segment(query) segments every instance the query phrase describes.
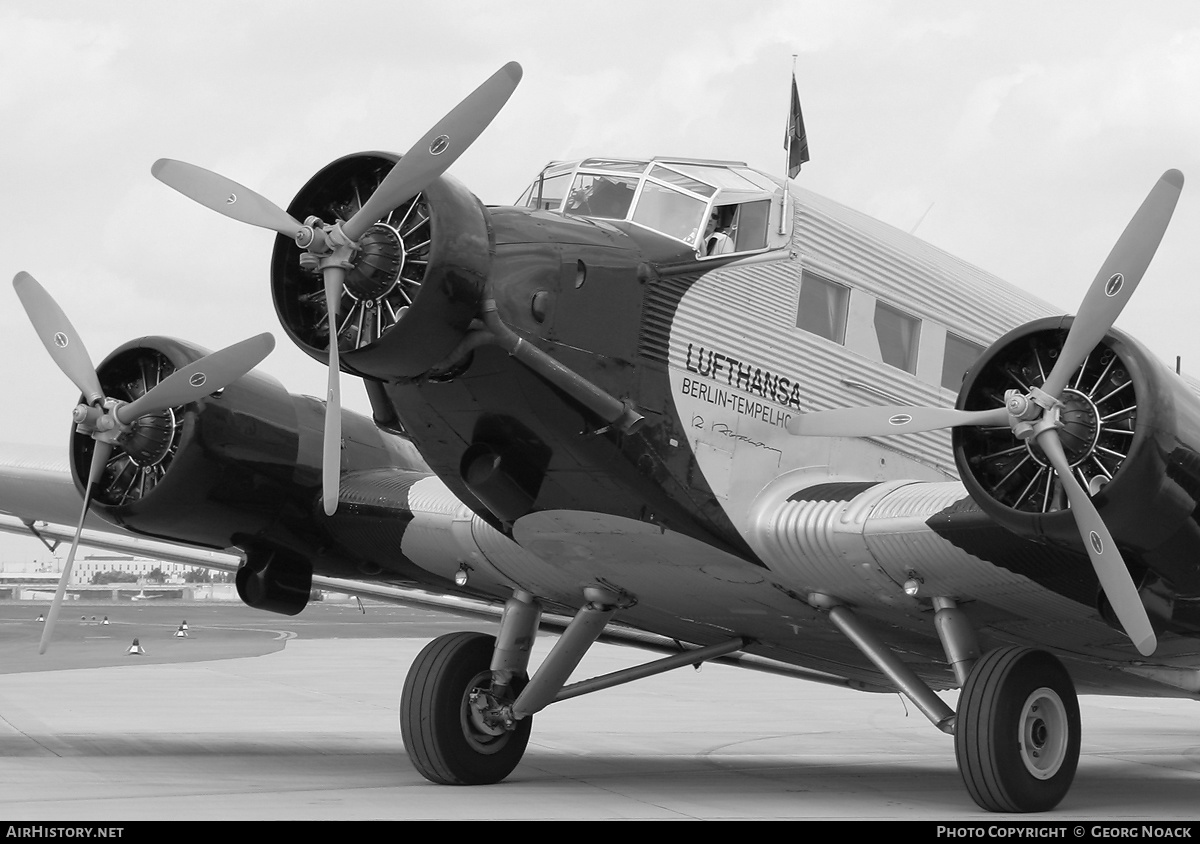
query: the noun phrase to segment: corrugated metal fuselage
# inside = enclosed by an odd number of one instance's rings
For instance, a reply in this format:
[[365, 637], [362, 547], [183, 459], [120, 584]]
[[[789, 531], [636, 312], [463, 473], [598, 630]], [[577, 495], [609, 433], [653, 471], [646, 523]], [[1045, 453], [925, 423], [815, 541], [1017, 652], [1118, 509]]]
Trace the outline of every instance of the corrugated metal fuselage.
[[[523, 209], [489, 208], [494, 251], [490, 280], [501, 316], [520, 335], [614, 396], [631, 401], [648, 420], [630, 435], [601, 425], [582, 407], [495, 346], [480, 346], [449, 378], [388, 384], [386, 395], [425, 459], [450, 490], [483, 520], [514, 537], [531, 555], [511, 555], [495, 566], [501, 579], [568, 608], [580, 605], [582, 588], [597, 582], [629, 594], [636, 604], [620, 615], [625, 622], [699, 644], [746, 635], [760, 654], [876, 684], [880, 677], [861, 655], [806, 599], [815, 590], [857, 607], [934, 687], [954, 684], [935, 633], [928, 599], [905, 596], [901, 584], [914, 573], [928, 586], [923, 595], [953, 596], [967, 608], [987, 644], [1040, 642], [1063, 653], [1083, 690], [1179, 694], [1132, 676], [1116, 683], [1087, 664], [1132, 655], [1126, 639], [1103, 622], [1095, 608], [1095, 581], [1085, 557], [1008, 537], [1008, 545], [1057, 570], [1068, 589], [1009, 568], [936, 525], [940, 513], [970, 505], [954, 466], [947, 432], [883, 440], [792, 437], [783, 426], [794, 413], [863, 404], [951, 405], [956, 394], [940, 385], [946, 332], [984, 346], [1015, 326], [1052, 312], [1048, 305], [926, 244], [809, 192], [796, 190], [788, 248], [701, 261], [685, 246], [636, 227]], [[529, 502], [515, 518], [498, 519], [469, 488], [463, 456], [481, 442], [516, 467]], [[850, 289], [845, 342], [834, 342], [797, 328], [800, 282], [807, 271]], [[913, 373], [886, 364], [866, 315], [880, 301], [921, 321], [919, 347]], [[1183, 644], [1159, 652], [1167, 661], [1190, 650]]]

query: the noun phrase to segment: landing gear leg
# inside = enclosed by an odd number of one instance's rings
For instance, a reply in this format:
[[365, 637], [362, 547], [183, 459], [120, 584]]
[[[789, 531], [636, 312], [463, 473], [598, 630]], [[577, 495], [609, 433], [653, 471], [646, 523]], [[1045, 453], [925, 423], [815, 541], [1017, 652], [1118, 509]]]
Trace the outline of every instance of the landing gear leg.
[[960, 695], [955, 736], [957, 764], [970, 795], [981, 808], [997, 812], [1026, 812], [1047, 811], [1057, 805], [1070, 789], [1080, 754], [1080, 714], [1073, 683], [1060, 662], [1048, 652], [1026, 648], [1010, 647], [991, 651], [975, 664]]
[[529, 739], [533, 717], [507, 722], [494, 716], [524, 684], [524, 677], [501, 690], [493, 687], [492, 661], [497, 639], [483, 633], [451, 633], [435, 639], [420, 652], [410, 669], [401, 695], [400, 714], [402, 739], [414, 766], [426, 779], [439, 784], [467, 785], [490, 784], [504, 779], [520, 762]]

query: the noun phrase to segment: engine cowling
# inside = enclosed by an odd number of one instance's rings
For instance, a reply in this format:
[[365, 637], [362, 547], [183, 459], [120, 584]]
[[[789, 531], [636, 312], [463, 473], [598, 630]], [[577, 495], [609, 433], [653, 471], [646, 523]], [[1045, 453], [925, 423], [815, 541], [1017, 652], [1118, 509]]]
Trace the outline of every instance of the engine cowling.
[[[1172, 597], [1200, 597], [1200, 562], [1194, 554], [1200, 546], [1200, 526], [1195, 517], [1200, 497], [1200, 402], [1185, 383], [1130, 337], [1113, 329], [1071, 378], [1064, 393], [1060, 438], [1074, 473], [1086, 489], [1131, 566], [1136, 582], [1150, 570], [1168, 585]], [[1035, 540], [1079, 549], [1080, 535], [1061, 488], [1034, 438], [1021, 442], [1008, 426], [955, 428], [953, 436], [955, 460], [967, 491], [989, 516], [1016, 534]], [[1039, 387], [1052, 367], [1072, 321], [1069, 317], [1041, 319], [1015, 329], [992, 345], [973, 367], [959, 395], [959, 409], [982, 410], [1003, 405], [1005, 390]]]
[[[137, 419], [115, 447], [93, 495], [92, 509], [108, 521], [140, 535], [217, 549], [240, 547], [250, 561], [272, 559], [270, 579], [293, 585], [314, 572], [335, 577], [359, 577], [374, 571], [416, 581], [421, 571], [392, 549], [381, 559], [367, 559], [360, 550], [351, 553], [338, 539], [338, 520], [325, 516], [320, 508], [322, 441], [326, 405], [314, 398], [291, 394], [275, 379], [255, 369], [217, 393], [191, 403]], [[119, 401], [133, 400], [176, 370], [208, 354], [206, 349], [171, 338], [147, 337], [124, 344], [105, 359], [96, 370], [106, 396]], [[427, 471], [413, 449], [357, 414], [342, 412], [343, 466], [347, 472], [386, 470], [423, 474]], [[95, 441], [88, 434], [72, 433], [71, 460], [76, 486], [82, 492]], [[293, 592], [307, 594], [307, 589], [287, 587]], [[354, 506], [344, 516], [351, 519]]]
[[[359, 239], [360, 249], [344, 283], [337, 334], [343, 371], [388, 380], [422, 375], [456, 349], [479, 312], [491, 263], [488, 214], [475, 196], [453, 179], [443, 175], [370, 227]], [[330, 333], [321, 274], [301, 265], [301, 253], [290, 239], [278, 238], [271, 263], [272, 293], [279, 319], [292, 340], [309, 355], [327, 363]], [[392, 153], [372, 152], [345, 156], [319, 171], [300, 191], [287, 210], [300, 221], [316, 215], [326, 223], [348, 219], [375, 190], [400, 157]]]
[[[272, 534], [274, 525], [311, 518], [320, 481], [320, 430], [323, 412], [319, 402], [290, 395], [276, 380], [255, 370], [224, 389], [197, 402], [143, 417], [133, 422], [133, 431], [117, 445], [94, 495], [94, 508], [106, 519], [136, 533], [214, 548], [226, 548]], [[106, 358], [96, 370], [107, 396], [119, 400], [133, 400], [177, 369], [207, 355], [207, 350], [172, 338], [152, 337], [128, 342]], [[75, 432], [72, 441], [72, 463], [77, 485], [82, 490], [94, 442], [89, 436]]]

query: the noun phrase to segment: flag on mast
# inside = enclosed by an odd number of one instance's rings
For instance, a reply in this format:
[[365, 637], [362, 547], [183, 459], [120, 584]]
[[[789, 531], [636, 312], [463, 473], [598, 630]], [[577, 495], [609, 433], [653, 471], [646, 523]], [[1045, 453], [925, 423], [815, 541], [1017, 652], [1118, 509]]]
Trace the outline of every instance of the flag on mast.
[[790, 111], [784, 145], [788, 155], [788, 178], [795, 178], [800, 171], [802, 163], [809, 161], [809, 152], [796, 80], [793, 72]]

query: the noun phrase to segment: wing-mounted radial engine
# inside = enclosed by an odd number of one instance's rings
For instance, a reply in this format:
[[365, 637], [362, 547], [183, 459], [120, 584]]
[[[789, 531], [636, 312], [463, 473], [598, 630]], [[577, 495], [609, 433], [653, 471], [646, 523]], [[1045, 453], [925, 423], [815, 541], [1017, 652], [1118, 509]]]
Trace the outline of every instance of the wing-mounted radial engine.
[[797, 415], [787, 425], [791, 434], [817, 436], [879, 436], [955, 427], [955, 453], [960, 472], [973, 497], [988, 514], [1018, 534], [1033, 539], [1082, 544], [1098, 577], [1108, 609], [1144, 656], [1154, 653], [1157, 643], [1147, 610], [1118, 544], [1139, 553], [1138, 559], [1161, 580], [1151, 603], [1194, 597], [1200, 578], [1194, 559], [1199, 536], [1191, 515], [1197, 499], [1196, 447], [1200, 445], [1200, 402], [1143, 349], [1111, 328], [1144, 275], [1170, 220], [1183, 185], [1183, 174], [1174, 169], [1163, 174], [1126, 228], [1096, 276], [1074, 319], [1037, 321], [1016, 330], [989, 347], [965, 384], [956, 409], [889, 407], [861, 408]]
[[[187, 402], [159, 408], [130, 420], [130, 432], [114, 442], [92, 494], [94, 508], [106, 519], [136, 533], [213, 548], [226, 548], [264, 534], [273, 523], [310, 518], [319, 483], [319, 456], [317, 442], [323, 414], [316, 402], [291, 395], [271, 377], [253, 370], [232, 383]], [[106, 397], [132, 403], [177, 371], [204, 357], [204, 350], [186, 342], [162, 337], [148, 337], [126, 343], [101, 362], [96, 372]], [[73, 434], [71, 455], [78, 486], [84, 483], [97, 440], [81, 425]]]
[[[1195, 551], [1200, 545], [1200, 527], [1194, 515], [1200, 502], [1200, 401], [1184, 382], [1134, 340], [1114, 329], [1090, 352], [1059, 393], [1059, 437], [1066, 466], [1094, 503], [1136, 578], [1167, 601], [1200, 599], [1200, 565]], [[1055, 467], [1036, 437], [1021, 438], [1013, 425], [959, 426], [953, 432], [956, 463], [969, 494], [991, 518], [1018, 535], [1077, 548], [1080, 534]], [[1004, 403], [1004, 395], [1016, 386], [1022, 395], [1043, 387], [1073, 323], [1070, 318], [1047, 318], [1020, 327], [994, 343], [974, 366], [960, 394], [958, 408], [979, 412]], [[1183, 602], [1173, 609], [1153, 600], [1150, 604], [1162, 622], [1179, 612], [1179, 622], [1194, 625], [1194, 615]]]
[[[153, 475], [177, 450], [177, 410], [215, 392], [224, 390], [256, 366], [274, 348], [274, 340], [268, 333], [251, 338], [211, 354], [194, 353], [186, 360], [149, 372], [156, 362], [121, 366], [116, 377], [101, 380], [78, 333], [56, 301], [33, 277], [23, 272], [14, 277], [14, 288], [39, 338], [59, 368], [82, 392], [81, 400], [72, 414], [76, 432], [83, 441], [72, 455], [83, 503], [75, 535], [42, 634], [39, 653], [45, 653], [63, 600], [89, 506], [99, 495], [113, 496], [107, 484], [123, 455]], [[162, 477], [142, 475], [142, 490], [155, 486]]]

